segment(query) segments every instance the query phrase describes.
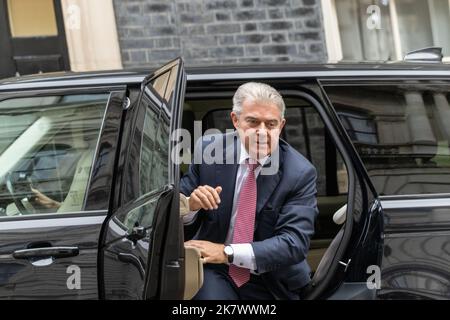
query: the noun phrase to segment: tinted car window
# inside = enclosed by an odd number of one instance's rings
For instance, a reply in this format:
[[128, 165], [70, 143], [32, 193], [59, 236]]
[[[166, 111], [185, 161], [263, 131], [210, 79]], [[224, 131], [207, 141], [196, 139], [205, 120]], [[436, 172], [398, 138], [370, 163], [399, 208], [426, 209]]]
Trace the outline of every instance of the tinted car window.
[[325, 130], [324, 125], [318, 113], [311, 107], [289, 107], [286, 111], [286, 123], [283, 136], [289, 144], [315, 164], [318, 174], [317, 189], [318, 195], [326, 195], [326, 178], [325, 149]]
[[145, 114], [144, 125], [142, 139], [140, 161], [139, 168], [140, 166], [140, 194], [143, 195], [158, 189], [162, 187], [168, 183], [168, 170], [169, 164], [168, 151], [170, 117], [164, 112], [160, 115], [148, 107]]
[[[140, 130], [141, 125], [137, 125], [134, 135], [140, 137], [134, 141], [139, 141], [139, 147], [132, 146], [131, 150], [132, 154], [131, 157], [137, 156], [139, 160], [138, 165], [138, 176], [135, 169], [131, 160], [129, 181], [127, 191], [130, 196], [130, 200], [134, 200], [142, 196], [162, 191], [164, 186], [169, 183], [169, 148], [171, 115], [167, 100], [161, 94], [166, 96], [172, 99], [174, 87], [167, 88], [167, 82], [170, 82], [170, 70], [152, 81], [152, 85], [147, 86], [144, 90], [142, 97], [138, 118], [143, 117], [142, 127], [142, 131]], [[138, 225], [143, 226], [148, 226], [153, 219], [154, 207], [157, 204], [152, 202], [133, 210], [118, 218], [128, 229]], [[139, 181], [139, 184], [134, 181], [135, 180]], [[170, 94], [167, 90], [171, 90]]]
[[[155, 211], [157, 206], [157, 202], [159, 198], [155, 198], [150, 201], [143, 204], [129, 211], [122, 217], [119, 217], [119, 222], [121, 218], [124, 219], [123, 223], [127, 230], [131, 231], [135, 227], [139, 226], [148, 227], [152, 225], [153, 220]], [[147, 242], [148, 238], [142, 240]]]
[[170, 76], [170, 71], [168, 71], [164, 73], [158, 76], [158, 77], [151, 81], [152, 88], [154, 89], [159, 96], [160, 98], [164, 98], [168, 81]]
[[450, 131], [449, 127], [450, 119], [449, 86], [410, 83], [403, 85], [374, 85], [345, 87], [339, 86], [327, 86], [326, 90], [343, 124], [361, 157], [374, 184], [380, 195], [430, 194], [435, 193], [450, 193]]
[[[169, 183], [168, 167], [169, 169], [169, 130], [170, 119], [165, 112], [159, 120], [160, 124], [159, 128], [153, 113], [147, 108], [144, 124], [144, 129], [142, 137], [143, 141], [142, 144], [140, 166], [140, 191], [142, 195], [154, 192], [162, 191], [160, 190]], [[138, 207], [127, 213], [124, 218], [124, 225], [129, 229], [135, 226], [150, 226], [152, 222], [158, 198], [155, 198], [155, 200]], [[150, 137], [157, 137], [153, 139]]]
[[84, 200], [96, 147], [109, 94], [84, 94], [80, 95], [54, 96], [22, 98], [4, 100], [0, 102], [0, 216], [11, 216], [31, 214], [75, 212], [83, 209]]
[[178, 73], [178, 64], [170, 69], [166, 72], [160, 75], [151, 82], [152, 86], [157, 93], [163, 101], [168, 109], [171, 110], [174, 95], [174, 91], [176, 83], [176, 77]]
[[152, 163], [155, 147], [155, 141], [158, 128], [158, 122], [160, 110], [148, 101], [145, 100], [149, 99], [144, 95], [142, 103], [146, 105], [142, 135], [141, 139], [142, 139], [140, 152], [139, 171], [139, 178], [140, 184], [139, 191], [139, 195], [145, 194], [155, 189], [153, 186], [153, 180], [151, 177], [152, 167]]
[[152, 184], [151, 188], [155, 190], [159, 189], [169, 184], [169, 152], [170, 130], [170, 115], [167, 111], [167, 109], [163, 108], [159, 120], [159, 126], [158, 131], [156, 137], [156, 143], [155, 148], [154, 159], [152, 165]]

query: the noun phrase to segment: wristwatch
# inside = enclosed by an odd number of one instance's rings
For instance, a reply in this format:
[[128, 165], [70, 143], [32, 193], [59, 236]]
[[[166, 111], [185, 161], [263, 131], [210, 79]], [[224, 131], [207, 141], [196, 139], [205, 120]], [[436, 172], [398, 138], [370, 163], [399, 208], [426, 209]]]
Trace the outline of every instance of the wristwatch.
[[227, 257], [228, 261], [229, 264], [233, 263], [234, 257], [234, 253], [233, 248], [229, 245], [228, 245], [224, 247], [224, 252]]

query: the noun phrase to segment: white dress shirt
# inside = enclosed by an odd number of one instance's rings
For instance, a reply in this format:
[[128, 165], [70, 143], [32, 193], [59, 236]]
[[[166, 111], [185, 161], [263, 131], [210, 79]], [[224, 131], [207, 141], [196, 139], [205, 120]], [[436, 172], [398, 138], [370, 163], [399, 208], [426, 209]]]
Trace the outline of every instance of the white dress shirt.
[[[245, 163], [249, 156], [242, 142], [240, 145], [240, 150], [239, 167], [237, 172], [234, 193], [231, 218], [229, 227], [225, 242], [225, 245], [230, 245], [233, 249], [233, 256], [234, 254], [233, 264], [240, 267], [249, 269], [253, 271], [257, 270], [256, 261], [252, 245], [249, 243], [235, 244], [231, 243], [233, 238], [234, 227], [237, 213], [237, 209], [240, 191], [243, 183], [248, 173], [248, 167]], [[194, 211], [182, 217], [185, 224], [190, 224], [195, 218], [198, 211]], [[255, 180], [261, 171], [262, 167], [270, 157], [266, 156], [265, 158], [258, 160], [259, 165], [255, 170]]]

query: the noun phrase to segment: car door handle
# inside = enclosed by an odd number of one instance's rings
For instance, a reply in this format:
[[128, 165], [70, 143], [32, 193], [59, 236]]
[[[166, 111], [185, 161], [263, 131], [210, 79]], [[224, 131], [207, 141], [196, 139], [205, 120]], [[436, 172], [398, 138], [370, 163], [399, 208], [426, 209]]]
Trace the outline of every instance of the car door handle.
[[61, 258], [77, 256], [79, 253], [79, 247], [44, 247], [42, 248], [35, 248], [29, 249], [17, 250], [13, 252], [13, 257], [17, 259], [42, 258], [47, 257]]

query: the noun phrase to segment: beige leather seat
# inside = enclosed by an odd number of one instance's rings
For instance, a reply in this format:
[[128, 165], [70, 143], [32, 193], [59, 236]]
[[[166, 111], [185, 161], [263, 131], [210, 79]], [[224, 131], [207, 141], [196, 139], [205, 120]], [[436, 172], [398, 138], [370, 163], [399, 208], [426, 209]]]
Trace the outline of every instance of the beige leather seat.
[[61, 204], [57, 211], [59, 213], [72, 212], [76, 212], [81, 210], [83, 205], [90, 174], [92, 164], [94, 155], [94, 150], [88, 149], [82, 152], [80, 159], [78, 161], [74, 176], [72, 182], [67, 195], [65, 199]]
[[[184, 245], [185, 253], [185, 279], [184, 300], [188, 300], [192, 299], [199, 290], [203, 284], [203, 264], [201, 254], [199, 249], [194, 247]], [[180, 217], [181, 217], [189, 213], [189, 206], [188, 199], [182, 194], [180, 194]]]
[[203, 264], [201, 258], [200, 250], [197, 248], [185, 246], [185, 279], [184, 300], [189, 300], [193, 298], [199, 290], [203, 284]]
[[[315, 271], [319, 268], [319, 266], [330, 246], [332, 245], [333, 239], [321, 239], [319, 240], [315, 240], [311, 242], [311, 246], [307, 258], [308, 263], [312, 270]], [[333, 220], [335, 224], [340, 225], [344, 224], [346, 216], [347, 206], [346, 204], [338, 209], [333, 215]]]

